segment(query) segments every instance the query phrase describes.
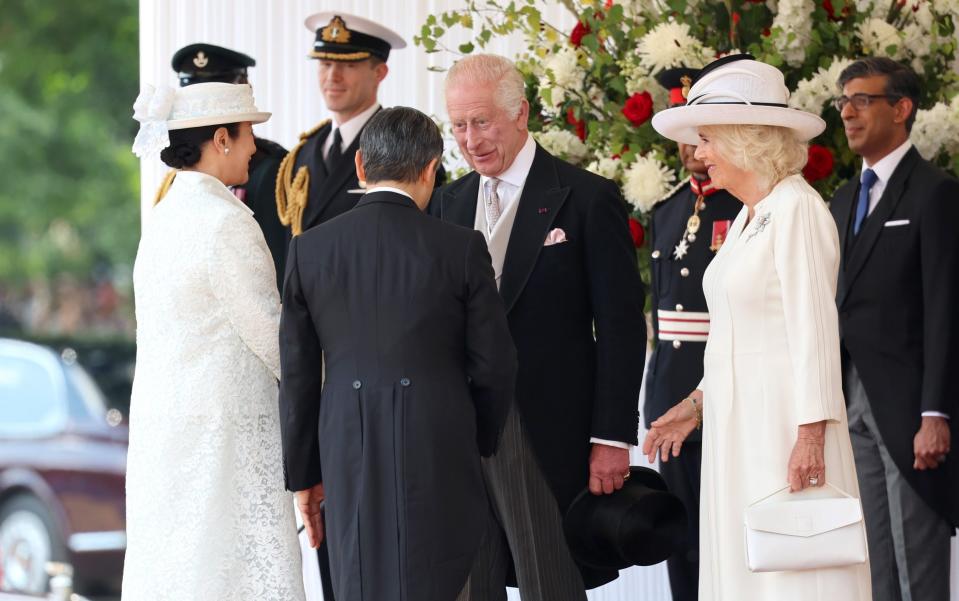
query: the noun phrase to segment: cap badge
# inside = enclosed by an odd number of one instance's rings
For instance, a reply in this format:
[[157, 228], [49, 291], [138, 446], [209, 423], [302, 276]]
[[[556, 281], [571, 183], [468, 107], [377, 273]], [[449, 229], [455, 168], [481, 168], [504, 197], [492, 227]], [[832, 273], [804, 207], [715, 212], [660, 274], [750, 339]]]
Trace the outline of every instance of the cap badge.
[[349, 42], [351, 34], [342, 18], [338, 16], [335, 16], [326, 27], [321, 30], [321, 36], [323, 41], [344, 44]]
[[683, 75], [680, 79], [682, 86], [682, 94], [683, 98], [687, 98], [692, 85], [692, 79], [687, 75]]
[[203, 51], [199, 51], [196, 56], [192, 61], [195, 66], [202, 69], [207, 66], [209, 60]]

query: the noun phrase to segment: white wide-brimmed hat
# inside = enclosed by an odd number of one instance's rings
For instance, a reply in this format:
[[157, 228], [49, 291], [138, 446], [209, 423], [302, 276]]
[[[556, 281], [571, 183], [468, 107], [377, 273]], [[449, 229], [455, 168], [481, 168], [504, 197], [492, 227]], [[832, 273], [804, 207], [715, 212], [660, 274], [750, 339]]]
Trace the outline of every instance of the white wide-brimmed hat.
[[169, 145], [169, 130], [243, 122], [261, 123], [270, 119], [271, 113], [260, 111], [255, 105], [251, 86], [247, 84], [235, 84], [211, 82], [197, 84], [177, 89], [166, 86], [155, 87], [146, 85], [134, 104], [134, 119], [140, 122], [141, 126], [133, 145], [133, 153], [142, 158], [159, 152]]
[[775, 67], [753, 59], [751, 55], [733, 55], [715, 61], [704, 68], [689, 91], [686, 105], [663, 110], [653, 116], [652, 125], [663, 136], [678, 142], [693, 145], [699, 144], [698, 128], [710, 125], [770, 125], [792, 129], [800, 140], [807, 141], [823, 132], [826, 125], [823, 119], [817, 115], [788, 106], [789, 92], [782, 73]]

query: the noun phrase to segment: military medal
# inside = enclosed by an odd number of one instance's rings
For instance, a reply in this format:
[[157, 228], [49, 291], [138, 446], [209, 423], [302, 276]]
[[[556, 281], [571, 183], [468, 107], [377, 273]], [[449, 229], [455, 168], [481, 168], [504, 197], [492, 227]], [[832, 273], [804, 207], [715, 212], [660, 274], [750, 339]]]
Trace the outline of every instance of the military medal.
[[685, 230], [681, 239], [674, 249], [673, 255], [676, 260], [680, 260], [688, 254], [689, 249], [689, 245], [696, 241], [696, 236], [702, 224], [702, 222], [699, 212], [705, 208], [705, 197], [717, 191], [712, 185], [710, 180], [700, 181], [694, 177], [690, 177], [690, 189], [697, 195], [694, 202], [693, 213], [687, 221]]
[[731, 220], [722, 220], [720, 221], [714, 221], [712, 225], [712, 233], [710, 250], [716, 253], [721, 247], [728, 235], [728, 231], [731, 224]]

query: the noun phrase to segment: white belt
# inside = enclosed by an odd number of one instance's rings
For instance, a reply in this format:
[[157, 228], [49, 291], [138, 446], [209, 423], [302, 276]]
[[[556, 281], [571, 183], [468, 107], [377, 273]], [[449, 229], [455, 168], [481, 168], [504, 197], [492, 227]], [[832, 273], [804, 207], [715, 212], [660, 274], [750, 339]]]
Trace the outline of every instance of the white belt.
[[658, 326], [658, 339], [663, 340], [672, 340], [705, 342], [708, 336], [710, 319], [708, 312], [696, 312], [657, 310]]

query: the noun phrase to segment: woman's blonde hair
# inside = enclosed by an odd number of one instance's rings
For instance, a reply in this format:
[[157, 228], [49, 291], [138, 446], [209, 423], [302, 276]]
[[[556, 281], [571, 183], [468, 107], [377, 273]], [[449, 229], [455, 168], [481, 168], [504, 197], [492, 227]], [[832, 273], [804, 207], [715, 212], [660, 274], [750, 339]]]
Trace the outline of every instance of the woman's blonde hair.
[[766, 187], [770, 188], [786, 177], [800, 172], [805, 165], [808, 157], [807, 144], [799, 140], [791, 129], [779, 126], [761, 125], [713, 125], [700, 127], [701, 131], [711, 142], [715, 143], [717, 151], [721, 156], [741, 169], [755, 173]]

